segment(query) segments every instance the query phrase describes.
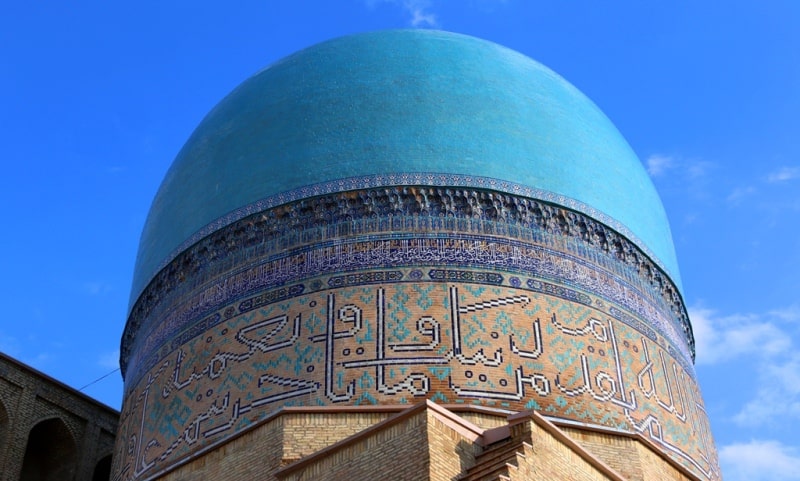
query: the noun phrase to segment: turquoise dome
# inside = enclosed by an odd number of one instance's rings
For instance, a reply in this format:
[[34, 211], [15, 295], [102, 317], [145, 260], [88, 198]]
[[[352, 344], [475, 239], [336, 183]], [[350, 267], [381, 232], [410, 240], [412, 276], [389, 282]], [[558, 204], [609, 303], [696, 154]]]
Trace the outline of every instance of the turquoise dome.
[[322, 43], [278, 61], [241, 84], [208, 114], [176, 157], [154, 200], [140, 241], [132, 292], [132, 303], [162, 266], [201, 237], [248, 214], [303, 196], [373, 184], [404, 184], [408, 178], [474, 185], [541, 198], [588, 214], [623, 233], [660, 265], [677, 285], [680, 281], [667, 218], [659, 198], [639, 159], [607, 117], [585, 96], [554, 72], [521, 54], [489, 42], [458, 34], [425, 30], [401, 30], [354, 35]]

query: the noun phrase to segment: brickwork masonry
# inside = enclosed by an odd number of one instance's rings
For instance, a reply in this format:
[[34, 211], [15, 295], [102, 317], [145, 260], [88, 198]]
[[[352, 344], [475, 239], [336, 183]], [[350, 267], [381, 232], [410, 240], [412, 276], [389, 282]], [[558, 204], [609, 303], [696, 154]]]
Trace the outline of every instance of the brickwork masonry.
[[42, 479], [54, 479], [46, 476], [58, 474], [58, 478], [66, 481], [92, 479], [95, 474], [108, 473], [111, 465], [110, 458], [113, 448], [119, 415], [117, 411], [12, 358], [0, 353], [0, 481], [15, 481], [25, 474], [30, 475], [35, 471]]
[[[576, 481], [631, 481], [647, 479], [674, 481], [695, 481], [699, 479], [677, 463], [659, 452], [645, 438], [611, 431], [602, 432], [549, 420], [533, 411], [509, 415], [495, 410], [449, 405], [448, 409], [427, 400], [411, 407], [393, 406], [333, 408], [285, 408], [230, 440], [214, 446], [167, 472], [158, 473], [147, 479], [178, 480], [224, 479], [230, 481], [257, 479], [282, 481], [351, 479], [392, 479], [404, 481], [430, 480], [437, 481], [499, 479], [521, 480], [530, 479], [568, 479]], [[459, 409], [464, 410], [464, 416], [481, 422], [484, 427], [477, 426], [457, 413]]]

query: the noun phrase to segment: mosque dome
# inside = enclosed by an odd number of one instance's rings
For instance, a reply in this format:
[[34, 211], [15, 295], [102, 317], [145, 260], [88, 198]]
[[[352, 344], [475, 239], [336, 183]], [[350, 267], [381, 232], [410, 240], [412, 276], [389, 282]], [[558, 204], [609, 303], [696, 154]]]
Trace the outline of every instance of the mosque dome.
[[678, 267], [664, 208], [640, 161], [609, 119], [586, 97], [558, 75], [525, 56], [489, 42], [453, 33], [413, 30], [359, 34], [322, 43], [278, 61], [242, 83], [205, 117], [177, 156], [154, 199], [141, 238], [120, 357], [125, 392], [114, 464], [120, 479], [149, 479], [228, 441], [287, 407], [400, 406], [425, 402], [474, 406], [505, 413], [533, 410], [563, 421], [646, 437], [667, 456], [708, 479], [717, 479], [716, 457], [694, 370], [694, 337], [680, 291]]
[[387, 177], [402, 174], [454, 175], [465, 188], [479, 183], [495, 189], [552, 201], [599, 218], [631, 238], [680, 284], [668, 221], [659, 198], [641, 163], [617, 129], [593, 102], [557, 74], [528, 57], [494, 43], [459, 34], [425, 30], [400, 30], [362, 34], [335, 39], [306, 49], [273, 64], [241, 84], [207, 115], [178, 155], [156, 195], [142, 235], [132, 293], [136, 297], [161, 267], [210, 231], [256, 210], [268, 199], [285, 199], [298, 189], [328, 191], [351, 187], [343, 178], [379, 184], [393, 182]]

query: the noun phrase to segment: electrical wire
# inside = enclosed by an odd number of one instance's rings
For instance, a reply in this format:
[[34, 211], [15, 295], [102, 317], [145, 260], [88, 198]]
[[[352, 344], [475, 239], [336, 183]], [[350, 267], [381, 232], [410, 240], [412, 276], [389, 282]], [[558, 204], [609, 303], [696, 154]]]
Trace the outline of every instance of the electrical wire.
[[116, 372], [120, 371], [120, 368], [117, 368], [93, 381], [78, 389], [78, 391], [82, 391], [86, 388], [98, 382]]

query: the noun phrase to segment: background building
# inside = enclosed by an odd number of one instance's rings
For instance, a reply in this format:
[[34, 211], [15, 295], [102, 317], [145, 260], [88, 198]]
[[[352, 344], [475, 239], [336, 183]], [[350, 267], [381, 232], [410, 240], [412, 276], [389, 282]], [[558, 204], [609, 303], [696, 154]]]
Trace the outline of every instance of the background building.
[[113, 471], [121, 480], [159, 477], [248, 479], [255, 473], [268, 478], [402, 476], [412, 479], [498, 476], [508, 462], [516, 462], [520, 474], [568, 475], [576, 479], [719, 479], [716, 454], [693, 369], [694, 338], [680, 293], [680, 280], [666, 216], [648, 176], [623, 138], [593, 103], [557, 75], [524, 56], [485, 41], [443, 32], [395, 31], [346, 37], [318, 45], [275, 63], [237, 88], [206, 117], [181, 151], [156, 196], [142, 236], [120, 359], [126, 385]]
[[45, 481], [78, 480], [108, 480], [111, 468], [111, 459], [119, 412], [12, 358], [0, 353], [0, 480]]

